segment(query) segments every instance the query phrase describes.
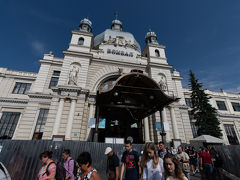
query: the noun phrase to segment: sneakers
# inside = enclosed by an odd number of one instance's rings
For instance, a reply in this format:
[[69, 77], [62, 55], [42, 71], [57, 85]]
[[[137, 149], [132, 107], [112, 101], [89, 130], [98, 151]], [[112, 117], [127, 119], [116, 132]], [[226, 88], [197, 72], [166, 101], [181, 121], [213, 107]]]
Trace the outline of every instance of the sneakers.
[[199, 169], [197, 169], [196, 168], [195, 173], [200, 173]]

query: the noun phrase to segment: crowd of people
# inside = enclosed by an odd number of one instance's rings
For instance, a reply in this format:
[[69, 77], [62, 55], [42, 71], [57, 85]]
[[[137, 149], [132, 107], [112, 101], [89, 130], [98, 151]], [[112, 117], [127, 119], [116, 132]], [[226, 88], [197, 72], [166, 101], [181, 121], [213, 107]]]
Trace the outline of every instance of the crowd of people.
[[[216, 151], [212, 149], [203, 148], [197, 152], [192, 146], [185, 146], [185, 148], [179, 145], [176, 149], [174, 146], [170, 149], [166, 148], [164, 143], [160, 142], [156, 145], [150, 142], [145, 144], [144, 150], [140, 154], [132, 149], [132, 141], [126, 141], [125, 146], [125, 151], [122, 155], [121, 160], [121, 164], [118, 157], [111, 147], [107, 147], [105, 151], [107, 158], [106, 179], [111, 180], [140, 180], [138, 179], [147, 180], [185, 180], [190, 179], [190, 174], [193, 175], [201, 171], [202, 179], [216, 180], [216, 177], [214, 171], [214, 163], [217, 167], [218, 160]], [[65, 149], [62, 154], [64, 161], [63, 165], [52, 160], [52, 152], [46, 151], [41, 153], [39, 157], [43, 164], [37, 176], [37, 180], [59, 180], [57, 179], [66, 180], [101, 180], [100, 176], [96, 169], [92, 165], [92, 159], [89, 152], [82, 152], [78, 157], [76, 161], [71, 158], [69, 149]]]

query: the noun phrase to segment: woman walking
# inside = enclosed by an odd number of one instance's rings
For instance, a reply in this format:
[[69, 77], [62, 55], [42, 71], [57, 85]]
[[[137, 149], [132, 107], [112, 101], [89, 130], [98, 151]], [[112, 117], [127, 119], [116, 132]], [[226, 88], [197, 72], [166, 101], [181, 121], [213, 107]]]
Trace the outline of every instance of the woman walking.
[[180, 166], [179, 162], [175, 156], [171, 154], [167, 154], [164, 158], [164, 180], [187, 180], [187, 179], [184, 175]]
[[80, 154], [77, 160], [78, 163], [80, 168], [80, 178], [79, 176], [78, 180], [101, 180], [101, 179], [95, 168], [94, 169], [91, 165], [92, 161], [91, 155], [87, 152], [84, 152]]
[[43, 165], [40, 170], [37, 177], [37, 180], [55, 180], [56, 170], [56, 165], [52, 159], [51, 160], [52, 156], [52, 152], [48, 151], [44, 151], [46, 152], [41, 153], [39, 157], [43, 164]]
[[163, 161], [162, 159], [158, 157], [155, 147], [153, 143], [146, 143], [145, 148], [144, 146], [144, 151], [141, 160], [141, 164], [140, 162], [142, 169], [143, 167], [143, 180], [162, 180], [163, 178], [163, 169], [164, 171], [163, 165]]

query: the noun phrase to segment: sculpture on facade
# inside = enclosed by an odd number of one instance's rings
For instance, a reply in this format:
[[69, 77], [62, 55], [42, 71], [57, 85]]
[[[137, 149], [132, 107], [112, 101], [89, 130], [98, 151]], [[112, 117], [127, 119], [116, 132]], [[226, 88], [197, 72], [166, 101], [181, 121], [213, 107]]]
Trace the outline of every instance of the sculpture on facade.
[[167, 84], [166, 77], [164, 75], [160, 74], [159, 75], [159, 82], [158, 82], [161, 89], [161, 90], [166, 91], [167, 91]]
[[69, 75], [69, 79], [68, 84], [71, 85], [77, 85], [78, 74], [79, 72], [79, 67], [76, 65], [71, 65]]

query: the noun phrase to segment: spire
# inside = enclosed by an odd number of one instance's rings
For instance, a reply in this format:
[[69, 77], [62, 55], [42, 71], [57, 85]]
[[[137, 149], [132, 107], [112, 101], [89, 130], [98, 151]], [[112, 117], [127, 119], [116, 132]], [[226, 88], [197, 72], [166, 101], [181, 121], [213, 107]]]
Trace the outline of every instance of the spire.
[[153, 44], [159, 44], [157, 40], [157, 36], [156, 36], [155, 32], [153, 32], [149, 27], [149, 30], [146, 35], [145, 40], [146, 44], [150, 43]]
[[92, 22], [87, 18], [89, 17], [85, 18], [82, 20], [81, 21], [80, 26], [79, 24], [80, 31], [85, 32], [92, 32]]
[[115, 14], [114, 12], [115, 20], [112, 21], [111, 29], [114, 30], [118, 31], [122, 31], [122, 24], [120, 20], [118, 20], [118, 13], [116, 12]]

